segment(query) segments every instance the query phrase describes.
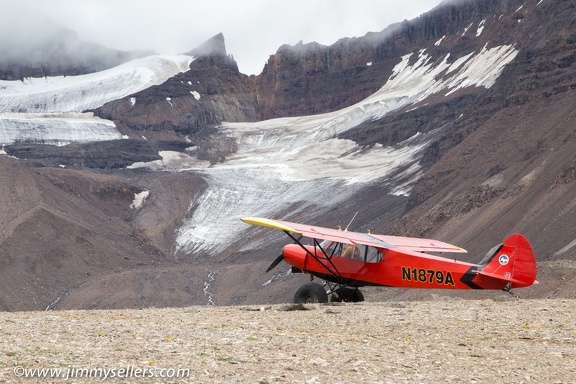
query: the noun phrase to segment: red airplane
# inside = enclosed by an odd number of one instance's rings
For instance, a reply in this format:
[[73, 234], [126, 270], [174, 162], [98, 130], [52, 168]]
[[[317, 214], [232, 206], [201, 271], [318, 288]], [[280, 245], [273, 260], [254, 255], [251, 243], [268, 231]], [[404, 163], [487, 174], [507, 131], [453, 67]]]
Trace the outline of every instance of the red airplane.
[[[284, 231], [296, 243], [285, 246], [282, 254], [269, 266], [267, 273], [283, 260], [292, 266], [292, 272], [306, 273], [324, 280], [324, 284], [313, 282], [302, 285], [294, 295], [294, 303], [327, 302], [330, 294], [332, 301], [343, 301], [356, 302], [364, 300], [362, 292], [357, 288], [367, 286], [380, 286], [414, 288], [455, 289], [484, 289], [509, 291], [513, 288], [527, 287], [536, 283], [536, 262], [531, 246], [525, 237], [519, 234], [513, 234], [491, 250], [478, 265], [425, 253], [434, 252], [467, 253], [464, 249], [444, 242], [428, 239], [380, 235], [347, 231], [256, 217], [246, 217], [241, 220], [248, 224]], [[305, 245], [300, 241], [302, 237], [313, 239], [313, 245]]]

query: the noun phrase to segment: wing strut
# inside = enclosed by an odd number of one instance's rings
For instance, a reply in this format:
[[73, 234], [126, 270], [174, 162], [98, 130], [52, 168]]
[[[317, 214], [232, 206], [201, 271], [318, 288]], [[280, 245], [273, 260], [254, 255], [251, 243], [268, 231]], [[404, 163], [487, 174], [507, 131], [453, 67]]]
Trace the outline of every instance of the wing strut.
[[[318, 239], [314, 239], [315, 250], [319, 248], [324, 256], [324, 260], [328, 261], [329, 265], [323, 262], [321, 258], [315, 253], [310, 252], [310, 250], [303, 245], [299, 240], [302, 236], [297, 240], [292, 234], [285, 230], [285, 232], [288, 236], [303, 249], [304, 249], [306, 253], [316, 261], [331, 275], [338, 280], [341, 285], [346, 285], [343, 278], [334, 264], [331, 259], [333, 255], [328, 255], [317, 240]], [[328, 267], [331, 266], [332, 268]]]

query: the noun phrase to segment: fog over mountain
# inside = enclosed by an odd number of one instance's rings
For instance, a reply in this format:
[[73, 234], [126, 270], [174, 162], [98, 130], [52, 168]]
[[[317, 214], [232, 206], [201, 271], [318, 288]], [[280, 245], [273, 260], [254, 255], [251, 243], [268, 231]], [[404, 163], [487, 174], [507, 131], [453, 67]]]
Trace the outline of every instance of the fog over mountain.
[[238, 62], [240, 70], [246, 74], [259, 74], [270, 54], [283, 44], [295, 44], [300, 41], [330, 45], [344, 37], [362, 36], [368, 32], [380, 30], [388, 25], [416, 17], [438, 5], [441, 0], [412, 0], [391, 4], [375, 0], [362, 0], [354, 2], [343, 0], [321, 0], [310, 2], [299, 0], [288, 3], [253, 0], [233, 3], [223, 0], [209, 2], [180, 0], [171, 0], [143, 5], [140, 1], [132, 0], [113, 1], [65, 0], [50, 2], [39, 0], [21, 0], [3, 5], [3, 11], [0, 17], [0, 36], [7, 40], [18, 39], [18, 47], [26, 47], [39, 40], [45, 41], [55, 34], [54, 26], [64, 27], [68, 32], [75, 31], [79, 39], [119, 51], [142, 50], [171, 55], [186, 52], [220, 32], [226, 36], [228, 49]]

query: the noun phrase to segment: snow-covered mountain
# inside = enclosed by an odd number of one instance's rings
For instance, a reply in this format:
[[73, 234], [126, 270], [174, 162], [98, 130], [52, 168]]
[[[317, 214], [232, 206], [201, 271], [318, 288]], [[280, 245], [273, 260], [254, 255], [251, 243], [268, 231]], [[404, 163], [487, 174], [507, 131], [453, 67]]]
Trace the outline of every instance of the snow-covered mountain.
[[[349, 198], [358, 190], [356, 183], [365, 183], [376, 180], [384, 180], [390, 193], [408, 194], [420, 171], [419, 161], [423, 150], [442, 129], [426, 134], [417, 134], [393, 147], [377, 145], [363, 148], [351, 140], [337, 139], [338, 135], [368, 120], [377, 120], [392, 111], [411, 106], [435, 94], [450, 94], [463, 87], [490, 87], [496, 80], [506, 64], [515, 58], [517, 51], [511, 46], [499, 46], [471, 53], [452, 63], [448, 63], [449, 54], [442, 58], [432, 58], [423, 50], [404, 56], [394, 69], [392, 75], [379, 91], [359, 103], [337, 111], [318, 115], [275, 119], [252, 123], [223, 123], [218, 130], [218, 140], [233, 139], [238, 145], [237, 151], [223, 162], [211, 166], [206, 162], [197, 161], [194, 156], [166, 156], [165, 160], [147, 164], [136, 164], [131, 167], [149, 167], [155, 169], [201, 172], [207, 177], [210, 186], [204, 194], [190, 204], [191, 216], [178, 231], [177, 253], [194, 254], [205, 252], [214, 255], [225, 250], [244, 229], [237, 224], [244, 215], [275, 217], [297, 203], [302, 211], [328, 209]], [[412, 55], [417, 58], [411, 64]]]
[[[191, 156], [168, 156], [165, 160], [151, 164], [135, 164], [130, 168], [145, 167], [162, 170], [202, 172], [211, 185], [204, 195], [189, 205], [194, 211], [179, 230], [177, 238], [177, 253], [194, 254], [202, 251], [217, 254], [230, 245], [243, 229], [236, 224], [243, 215], [275, 216], [293, 205], [295, 199], [303, 202], [301, 210], [314, 206], [328, 208], [350, 197], [357, 189], [355, 183], [386, 179], [390, 193], [408, 194], [420, 171], [418, 163], [423, 149], [440, 130], [423, 135], [419, 134], [393, 147], [377, 145], [365, 148], [350, 140], [337, 139], [338, 135], [368, 120], [377, 120], [390, 112], [413, 105], [435, 94], [450, 94], [464, 87], [491, 87], [507, 64], [518, 54], [513, 46], [496, 46], [468, 54], [450, 63], [450, 52], [442, 57], [432, 57], [425, 49], [403, 56], [393, 70], [389, 79], [377, 92], [358, 103], [338, 111], [318, 115], [275, 119], [252, 123], [223, 122], [218, 132], [219, 140], [232, 138], [238, 145], [237, 152], [223, 162], [212, 166]], [[124, 64], [112, 69], [88, 75], [0, 82], [0, 142], [7, 145], [15, 141], [33, 141], [50, 144], [122, 139], [112, 122], [80, 114], [60, 115], [56, 113], [79, 112], [98, 107], [109, 101], [122, 98], [162, 82], [178, 73], [186, 71], [191, 60], [188, 56], [151, 56]], [[405, 170], [394, 179], [388, 179], [400, 169]]]
[[[202, 303], [201, 281], [218, 288], [210, 300], [217, 303], [284, 301], [282, 286], [292, 278], [284, 274], [264, 278], [261, 271], [271, 261], [263, 256], [278, 253], [280, 236], [241, 224], [242, 216], [263, 216], [329, 226], [346, 225], [357, 211], [355, 229], [437, 237], [469, 248], [472, 262], [512, 231], [526, 233], [542, 260], [569, 258], [574, 251], [574, 194], [570, 192], [576, 177], [573, 102], [575, 32], [567, 3], [559, 1], [471, 0], [447, 3], [420, 18], [362, 38], [342, 40], [327, 48], [316, 44], [281, 47], [270, 59], [259, 77], [244, 76], [224, 49], [222, 35], [211, 42], [205, 56], [151, 56], [91, 75], [0, 82], [0, 153], [17, 157], [33, 170], [27, 184], [6, 188], [7, 208], [26, 198], [22, 209], [0, 211], [8, 229], [0, 235], [0, 252], [34, 254], [52, 264], [52, 255], [88, 252], [87, 261], [69, 258], [76, 269], [59, 275], [66, 283], [54, 284], [48, 294], [31, 286], [29, 294], [45, 298], [44, 308], [58, 298], [62, 307], [128, 305], [128, 296], [138, 302], [146, 289], [154, 295], [142, 305]], [[11, 245], [27, 225], [39, 233], [52, 226], [68, 230], [53, 249], [39, 245], [31, 252]], [[86, 170], [87, 164], [105, 167], [126, 169]], [[104, 240], [90, 241], [110, 226]], [[105, 257], [100, 249], [117, 253], [118, 258]], [[89, 212], [90, 220], [75, 216], [75, 212]], [[63, 231], [52, 231], [42, 239], [56, 237]], [[260, 291], [264, 283], [271, 294], [267, 296]], [[103, 289], [110, 297], [94, 297]], [[40, 187], [46, 192], [22, 193]], [[135, 206], [135, 197], [147, 196]], [[101, 271], [93, 265], [112, 266]], [[87, 266], [94, 275], [86, 277]]]

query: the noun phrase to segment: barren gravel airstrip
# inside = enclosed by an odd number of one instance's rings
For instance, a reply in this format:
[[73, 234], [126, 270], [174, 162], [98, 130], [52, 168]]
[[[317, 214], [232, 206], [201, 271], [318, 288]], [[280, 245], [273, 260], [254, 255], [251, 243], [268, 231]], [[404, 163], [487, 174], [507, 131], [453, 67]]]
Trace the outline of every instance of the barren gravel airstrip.
[[417, 383], [576, 383], [576, 299], [526, 300], [504, 296], [493, 300], [442, 299], [433, 301], [372, 303], [330, 305], [310, 304], [300, 308], [290, 305], [221, 307], [211, 306], [158, 309], [28, 312], [0, 313], [0, 382], [36, 383], [95, 382], [150, 383]]

